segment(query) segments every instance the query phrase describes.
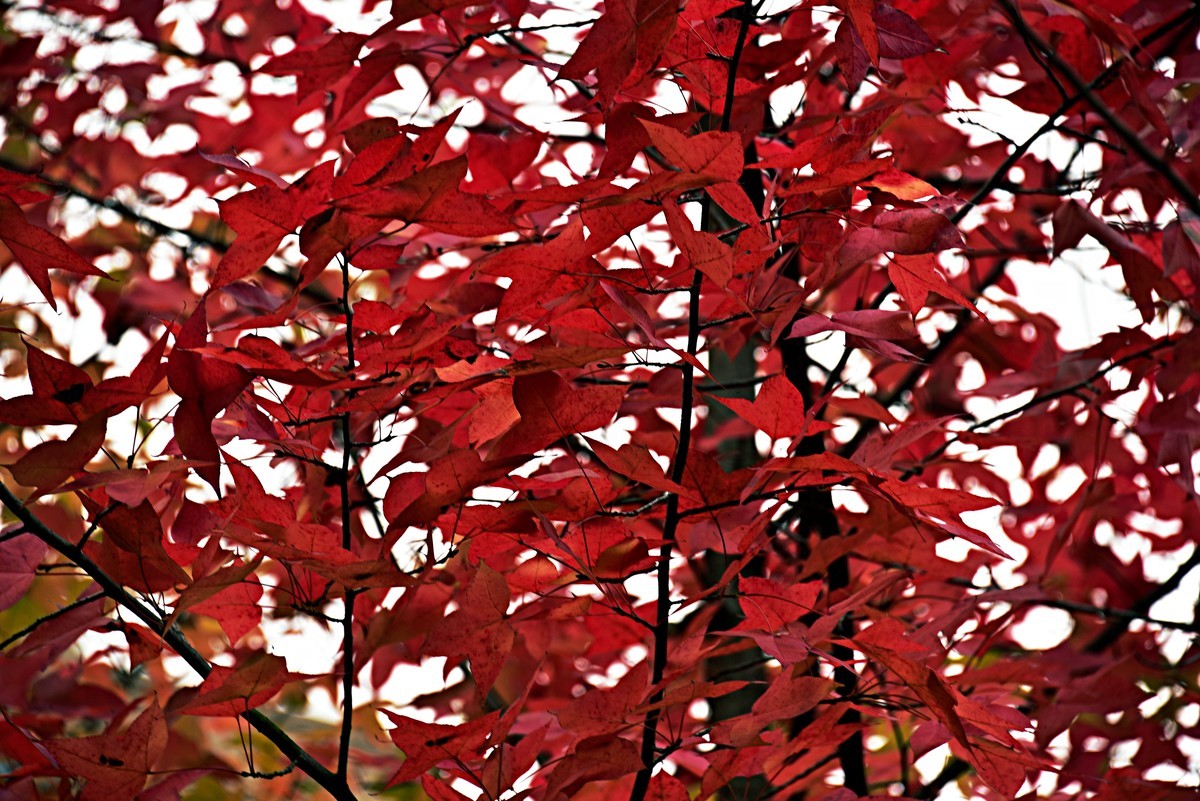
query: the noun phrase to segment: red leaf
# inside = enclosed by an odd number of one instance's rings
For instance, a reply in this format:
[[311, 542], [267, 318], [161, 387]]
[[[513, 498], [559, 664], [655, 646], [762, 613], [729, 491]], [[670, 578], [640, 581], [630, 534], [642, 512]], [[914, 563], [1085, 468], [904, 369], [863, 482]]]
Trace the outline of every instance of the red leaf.
[[888, 276], [903, 297], [910, 312], [915, 315], [923, 308], [930, 292], [940, 295], [972, 311], [982, 319], [986, 319], [973, 302], [947, 281], [935, 256], [931, 254], [907, 255], [896, 254], [888, 259]]
[[721, 287], [727, 286], [733, 277], [733, 249], [714, 234], [695, 230], [683, 211], [675, 203], [666, 202], [663, 208], [670, 231], [677, 245], [687, 258], [691, 267], [700, 271]]
[[937, 47], [928, 35], [911, 16], [889, 5], [878, 4], [874, 10], [873, 17], [877, 30], [880, 56], [887, 58], [905, 59], [923, 55], [935, 51]]
[[1103, 245], [1120, 264], [1131, 295], [1144, 321], [1148, 323], [1155, 315], [1152, 292], [1163, 273], [1162, 268], [1142, 249], [1115, 228], [1098, 217], [1076, 200], [1072, 200], [1059, 207], [1054, 216], [1053, 252], [1055, 257], [1078, 245], [1084, 236], [1090, 235]]
[[236, 366], [195, 351], [206, 344], [208, 332], [205, 302], [203, 298], [179, 332], [167, 366], [167, 379], [171, 387], [182, 399], [175, 412], [174, 429], [177, 444], [185, 458], [203, 463], [195, 466], [196, 473], [220, 493], [219, 476], [220, 453], [211, 427], [216, 416], [239, 396], [251, 379], [251, 374]]
[[846, 268], [853, 267], [868, 259], [881, 253], [912, 254], [936, 252], [962, 246], [962, 237], [956, 227], [945, 216], [924, 208], [883, 211], [875, 218], [871, 226], [856, 229], [847, 238], [838, 253], [838, 260]]
[[605, 4], [603, 16], [595, 23], [567, 63], [559, 70], [558, 78], [566, 80], [579, 80], [595, 69], [601, 97], [609, 104], [630, 77], [640, 75], [654, 64], [674, 32], [677, 13], [675, 5], [654, 0], [616, 0]]
[[50, 740], [45, 744], [65, 773], [86, 780], [82, 797], [85, 801], [109, 801], [120, 798], [134, 798], [143, 787], [149, 774], [165, 751], [168, 737], [167, 727], [161, 710], [154, 701], [133, 721], [125, 732], [118, 733], [112, 729], [101, 735], [83, 738]]
[[397, 726], [390, 730], [389, 734], [394, 743], [405, 755], [404, 763], [388, 782], [388, 787], [416, 779], [430, 769], [442, 763], [470, 759], [484, 743], [499, 717], [499, 712], [493, 712], [457, 726], [424, 722], [417, 719], [397, 714], [386, 709], [379, 710]]
[[282, 689], [294, 677], [286, 670], [286, 663], [283, 658], [262, 652], [241, 653], [234, 667], [216, 665], [191, 697], [177, 710], [182, 713], [201, 716], [234, 717], [264, 704]]
[[490, 691], [511, 651], [514, 643], [514, 630], [506, 620], [510, 597], [509, 587], [503, 575], [481, 562], [465, 594], [462, 608], [441, 620], [425, 642], [426, 653], [446, 655], [459, 662], [464, 657], [469, 659], [477, 695], [482, 699]]
[[643, 661], [630, 670], [614, 687], [602, 689], [591, 688], [556, 712], [560, 725], [579, 739], [600, 736], [611, 736], [625, 730], [634, 709], [644, 701], [649, 691], [649, 673], [647, 664]]
[[513, 387], [513, 401], [521, 417], [521, 422], [501, 438], [494, 447], [489, 458], [520, 454], [531, 454], [559, 439], [570, 434], [587, 432], [607, 425], [616, 413], [624, 397], [625, 389], [619, 386], [590, 386], [574, 388], [555, 373], [547, 373], [516, 377]]
[[842, 0], [842, 5], [846, 10], [850, 21], [861, 40], [869, 61], [873, 64], [878, 64], [881, 45], [875, 19], [876, 5], [876, 0]]
[[284, 236], [292, 233], [328, 203], [333, 176], [333, 161], [327, 161], [309, 171], [296, 183], [285, 188], [267, 185], [237, 195], [220, 203], [221, 218], [237, 233], [237, 237], [221, 259], [212, 280], [213, 289], [220, 288], [245, 277], [260, 269], [275, 252]]
[[0, 195], [0, 239], [9, 249], [52, 308], [57, 309], [49, 278], [49, 269], [60, 269], [80, 275], [110, 277], [79, 255], [58, 237], [45, 229], [29, 223], [20, 207], [8, 196]]
[[263, 72], [275, 75], [297, 75], [297, 100], [302, 101], [317, 92], [332, 86], [348, 75], [353, 68], [363, 44], [368, 40], [369, 36], [353, 33], [335, 33], [319, 46], [298, 48], [282, 56], [275, 57], [261, 68]]
[[262, 618], [261, 600], [263, 596], [262, 584], [253, 572], [261, 561], [261, 557], [248, 563], [237, 560], [232, 564], [196, 581], [181, 594], [175, 605], [176, 612], [185, 609], [214, 618], [219, 624], [232, 645], [236, 645], [243, 636], [258, 626]]
[[107, 427], [107, 417], [98, 415], [79, 425], [66, 440], [53, 440], [40, 443], [31, 449], [15, 463], [9, 465], [9, 469], [15, 479], [23, 485], [37, 488], [42, 491], [52, 489], [82, 471], [104, 444]]
[[22, 599], [32, 583], [38, 567], [47, 551], [47, 544], [30, 533], [13, 536], [12, 527], [8, 527], [0, 536], [7, 537], [0, 544], [0, 611], [9, 608]]
[[743, 153], [740, 137], [735, 134], [712, 131], [690, 136], [672, 127], [648, 120], [641, 120], [653, 144], [669, 162], [687, 172], [725, 181], [735, 181], [740, 177], [743, 167]]
[[678, 779], [665, 772], [659, 772], [652, 777], [645, 797], [647, 801], [691, 801], [686, 785]]
[[810, 314], [794, 324], [788, 333], [788, 337], [806, 337], [828, 331], [838, 331], [867, 340], [899, 340], [910, 339], [916, 336], [916, 328], [909, 313], [883, 310], [868, 309], [836, 313], [831, 318], [818, 314]]
[[412, 177], [385, 188], [361, 194], [340, 202], [339, 206], [364, 216], [403, 220], [407, 223], [420, 225], [433, 231], [472, 237], [496, 235], [514, 230], [514, 223], [483, 196], [466, 192], [460, 187], [466, 176], [468, 167], [466, 155], [425, 167]]
[[751, 401], [741, 398], [724, 398], [714, 395], [715, 399], [732, 410], [745, 420], [766, 433], [773, 439], [789, 438], [804, 434], [815, 434], [833, 428], [829, 424], [809, 419], [806, 415], [802, 396], [786, 376], [774, 376], [763, 382], [755, 399]]

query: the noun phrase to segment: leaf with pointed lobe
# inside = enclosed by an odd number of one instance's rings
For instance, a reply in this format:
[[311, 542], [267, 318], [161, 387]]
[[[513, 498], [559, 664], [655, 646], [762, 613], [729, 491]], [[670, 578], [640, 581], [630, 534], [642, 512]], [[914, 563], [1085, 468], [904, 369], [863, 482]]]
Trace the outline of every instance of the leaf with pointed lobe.
[[97, 268], [51, 232], [44, 228], [30, 223], [19, 205], [6, 195], [0, 195], [0, 242], [7, 246], [31, 280], [52, 308], [57, 309], [49, 277], [49, 269], [59, 269], [84, 276], [96, 276], [108, 278], [108, 274]]
[[219, 493], [220, 453], [211, 427], [216, 416], [239, 396], [253, 376], [241, 368], [199, 352], [207, 344], [208, 330], [205, 299], [201, 299], [195, 310], [181, 328], [167, 365], [167, 379], [170, 386], [182, 399], [174, 414], [174, 430], [176, 441], [183, 456], [198, 463], [195, 467], [197, 474]]
[[876, 175], [886, 162], [881, 159], [869, 159], [838, 164], [827, 170], [823, 170], [812, 176], [801, 177], [789, 183], [779, 194], [785, 198], [803, 194], [821, 194], [826, 192], [842, 190], [862, 184], [868, 183], [871, 178]]
[[714, 234], [702, 231], [697, 231], [681, 209], [673, 203], [667, 202], [663, 207], [670, 232], [692, 268], [700, 271], [722, 288], [727, 286], [733, 278], [733, 249]]
[[880, 38], [877, 27], [875, 17], [877, 6], [877, 0], [841, 0], [841, 4], [848, 14], [847, 18], [862, 42], [864, 49], [869, 60], [873, 64], [878, 64], [880, 53]]
[[845, 268], [853, 267], [872, 257], [885, 252], [907, 255], [936, 252], [962, 246], [963, 242], [961, 234], [951, 221], [940, 214], [925, 208], [909, 208], [880, 212], [869, 227], [856, 228], [846, 239], [838, 253], [838, 260]]
[[37, 568], [46, 554], [48, 546], [41, 540], [31, 533], [12, 536], [12, 531], [8, 530], [3, 533], [7, 538], [0, 542], [0, 599], [0, 611], [8, 608], [20, 601], [30, 587], [37, 572]]
[[[185, 585], [191, 583], [191, 577], [169, 556], [164, 544], [165, 539], [159, 514], [148, 500], [143, 500], [135, 506], [111, 503], [102, 491], [97, 491], [94, 496], [82, 496], [84, 504], [94, 519], [99, 519], [99, 526], [104, 533], [105, 541], [140, 562], [171, 578], [176, 585]], [[106, 509], [103, 518], [98, 516]]]
[[786, 376], [774, 376], [764, 381], [753, 401], [742, 398], [725, 398], [714, 396], [716, 400], [732, 410], [740, 417], [773, 439], [789, 438], [803, 434], [807, 435], [816, 434], [832, 429], [831, 424], [808, 419], [805, 411], [803, 397]]
[[433, 231], [470, 237], [482, 237], [514, 231], [514, 223], [484, 196], [464, 191], [461, 186], [468, 168], [466, 155], [448, 160], [436, 163], [397, 183], [339, 201], [339, 206], [364, 216], [397, 219], [409, 224], [416, 224]]
[[976, 305], [943, 276], [941, 266], [933, 254], [904, 255], [896, 254], [888, 259], [888, 276], [904, 299], [906, 306], [913, 315], [917, 314], [926, 304], [927, 297], [930, 292], [940, 295], [972, 311], [982, 319], [986, 319]]
[[904, 59], [925, 55], [938, 49], [936, 45], [925, 31], [911, 16], [892, 6], [881, 3], [875, 6], [873, 14], [879, 46], [879, 55], [885, 58]]
[[8, 468], [18, 483], [44, 491], [55, 488], [84, 469], [104, 444], [107, 428], [107, 416], [98, 415], [83, 422], [65, 440], [51, 440], [40, 443], [32, 448]]
[[821, 592], [820, 582], [807, 582], [789, 586], [773, 579], [746, 576], [739, 579], [739, 603], [745, 618], [739, 628], [755, 629], [771, 633], [799, 620], [814, 611], [815, 605]]
[[1037, 771], [1043, 768], [1043, 764], [1028, 754], [987, 741], [977, 741], [969, 748], [952, 746], [952, 750], [961, 753], [964, 759], [972, 765], [984, 783], [994, 790], [1002, 797], [1016, 797], [1030, 771]]
[[241, 178], [257, 187], [264, 186], [271, 186], [285, 191], [289, 183], [276, 173], [269, 170], [251, 165], [242, 159], [232, 154], [215, 154], [198, 151], [199, 155], [205, 160], [223, 167]]
[[44, 743], [65, 774], [85, 779], [82, 797], [85, 801], [107, 801], [118, 798], [134, 798], [144, 786], [149, 774], [165, 751], [168, 739], [168, 732], [164, 716], [156, 701], [152, 702], [130, 725], [126, 731], [119, 733], [111, 729], [103, 734], [90, 737], [51, 740]]
[[88, 372], [27, 343], [27, 362], [32, 394], [0, 400], [0, 421], [16, 425], [29, 426], [78, 423], [94, 417], [106, 417], [145, 401], [165, 374], [161, 361], [165, 345], [165, 333], [144, 355], [130, 375], [104, 379], [95, 385]]
[[276, 75], [295, 75], [297, 80], [297, 97], [301, 102], [313, 94], [331, 87], [349, 74], [353, 68], [362, 47], [369, 37], [363, 34], [342, 32], [332, 34], [329, 39], [316, 46], [305, 46], [272, 59], [261, 68], [264, 73]]
[[[360, 148], [343, 173], [334, 180], [333, 193], [336, 198], [347, 198], [372, 188], [385, 187], [403, 182], [433, 164], [437, 155], [443, 148], [447, 134], [454, 127], [462, 108], [449, 113], [431, 127], [400, 126]], [[411, 139], [408, 134], [416, 134]]]
[[1079, 202], [1072, 200], [1062, 205], [1054, 214], [1053, 253], [1056, 258], [1065, 251], [1077, 246], [1084, 236], [1090, 235], [1103, 245], [1120, 264], [1131, 295], [1145, 323], [1154, 317], [1154, 301], [1152, 293], [1163, 274], [1163, 270], [1148, 253], [1111, 225], [1094, 214]]
[[232, 563], [194, 580], [179, 596], [174, 605], [173, 617], [186, 610], [209, 616], [218, 621], [232, 645], [261, 622], [262, 612], [259, 603], [263, 595], [262, 585], [255, 573], [262, 561], [262, 554], [249, 561], [235, 558]]
[[464, 595], [462, 607], [440, 621], [429, 634], [423, 646], [426, 653], [449, 656], [452, 663], [466, 658], [469, 662], [477, 696], [484, 698], [495, 683], [516, 642], [514, 628], [506, 618], [510, 599], [510, 589], [504, 576], [482, 562], [476, 570]]
[[587, 35], [568, 61], [559, 71], [558, 78], [562, 80], [581, 80], [595, 70], [601, 99], [607, 107], [626, 83], [638, 79], [655, 64], [674, 32], [678, 6], [658, 0], [613, 0], [605, 5], [603, 15], [591, 27]]
[[334, 162], [326, 161], [309, 171], [294, 184], [283, 187], [263, 185], [254, 190], [238, 194], [220, 204], [221, 219], [238, 234], [219, 262], [212, 280], [213, 289], [220, 288], [246, 277], [259, 270], [276, 251], [284, 237], [293, 232], [328, 203], [333, 177]]
[[49, 196], [42, 190], [29, 187], [36, 186], [38, 180], [35, 176], [0, 168], [0, 195], [5, 196], [18, 206], [36, 203], [46, 200]]
[[210, 358], [234, 365], [254, 376], [268, 379], [295, 386], [317, 386], [334, 382], [335, 377], [308, 365], [270, 339], [255, 335], [248, 335], [240, 338], [235, 347], [209, 346], [192, 348], [191, 352], [205, 358]]
[[1179, 218], [1167, 224], [1163, 234], [1162, 251], [1163, 275], [1167, 278], [1182, 268], [1195, 286], [1200, 286], [1200, 222], [1194, 216], [1181, 214]]
[[669, 162], [684, 171], [720, 181], [735, 181], [740, 177], [744, 162], [741, 138], [736, 134], [711, 131], [690, 136], [672, 127], [644, 119], [640, 121], [648, 134], [651, 142]]
[[908, 350], [892, 343], [898, 340], [913, 339], [916, 335], [916, 328], [909, 313], [884, 310], [867, 309], [835, 313], [830, 318], [817, 313], [810, 314], [793, 324], [788, 333], [788, 337], [807, 337], [827, 331], [842, 331], [864, 346], [892, 359], [905, 360], [914, 358]]
[[287, 671], [286, 661], [281, 657], [262, 652], [241, 652], [234, 666], [214, 665], [211, 672], [197, 688], [188, 691], [189, 697], [174, 710], [180, 713], [199, 716], [236, 717], [267, 702], [295, 677]]
[[925, 181], [895, 168], [890, 168], [872, 176], [864, 185], [871, 186], [887, 192], [902, 200], [914, 201], [939, 194], [935, 188]]
[[608, 688], [590, 688], [555, 713], [560, 725], [578, 738], [615, 735], [625, 729], [632, 712], [645, 698], [649, 691], [649, 667], [643, 662], [634, 667], [619, 680], [615, 686]]
[[582, 740], [577, 743], [572, 752], [554, 766], [546, 780], [547, 793], [554, 797], [561, 793], [568, 797], [575, 796], [587, 783], [615, 779], [636, 773], [644, 766], [636, 742], [618, 737], [597, 737]]
[[468, 760], [482, 747], [500, 716], [499, 712], [493, 712], [457, 725], [429, 723], [381, 708], [381, 712], [396, 726], [388, 732], [393, 742], [404, 754], [406, 760], [388, 782], [389, 787], [416, 779], [429, 770], [444, 762], [453, 763], [457, 760]]
[[911, 518], [951, 535], [964, 539], [980, 548], [1004, 559], [1013, 558], [985, 534], [964, 523], [959, 516], [964, 512], [982, 510], [997, 505], [998, 501], [960, 490], [928, 487], [889, 479], [878, 485], [878, 490], [895, 504], [897, 509]]
[[737, 747], [746, 747], [755, 744], [760, 733], [774, 722], [797, 717], [809, 711], [829, 697], [836, 686], [835, 682], [830, 679], [804, 675], [792, 676], [792, 671], [784, 670], [774, 678], [764, 693], [754, 702], [750, 714], [743, 715], [727, 723], [717, 735]]
[[662, 492], [673, 492], [683, 495], [692, 495], [691, 490], [667, 478], [662, 468], [647, 448], [629, 442], [616, 449], [596, 440], [584, 438], [603, 464], [614, 473], [644, 484]]
[[489, 458], [534, 453], [561, 438], [570, 434], [587, 432], [607, 425], [616, 413], [625, 395], [625, 388], [618, 386], [592, 386], [574, 387], [554, 372], [518, 376], [513, 383], [513, 401], [522, 420], [497, 442]]
[[[446, 508], [469, 497], [474, 489], [502, 477], [523, 460], [489, 458], [486, 462], [474, 449], [456, 449], [430, 464], [428, 471], [404, 473], [393, 478], [383, 500], [383, 512], [390, 522], [389, 530], [402, 532], [407, 526], [428, 523]], [[395, 466], [390, 464], [382, 468], [385, 472]]]

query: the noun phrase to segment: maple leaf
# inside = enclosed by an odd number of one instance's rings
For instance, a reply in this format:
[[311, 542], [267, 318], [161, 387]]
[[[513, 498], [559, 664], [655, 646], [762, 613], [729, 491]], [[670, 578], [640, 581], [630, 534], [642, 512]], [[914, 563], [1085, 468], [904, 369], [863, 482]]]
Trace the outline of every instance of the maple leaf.
[[132, 798], [143, 788], [149, 774], [165, 751], [168, 739], [167, 727], [162, 711], [154, 700], [122, 733], [112, 729], [100, 735], [82, 738], [50, 740], [45, 745], [60, 767], [69, 775], [82, 777], [85, 781], [82, 797], [86, 801], [119, 798]]
[[908, 308], [914, 315], [925, 306], [928, 294], [932, 292], [947, 298], [977, 314], [982, 319], [986, 319], [983, 314], [971, 300], [947, 281], [935, 256], [931, 254], [921, 254], [910, 256], [896, 254], [888, 258], [888, 276], [903, 297]]
[[753, 402], [740, 398], [724, 398], [717, 396], [716, 400], [732, 410], [745, 420], [774, 439], [786, 438], [801, 435], [815, 434], [832, 429], [830, 424], [808, 419], [805, 413], [803, 396], [785, 376], [773, 376], [762, 384]]
[[1102, 220], [1077, 201], [1073, 200], [1059, 207], [1054, 216], [1053, 252], [1056, 257], [1079, 244], [1083, 236], [1090, 235], [1103, 245], [1120, 264], [1134, 301], [1145, 322], [1149, 322], [1154, 316], [1154, 305], [1151, 293], [1163, 272], [1151, 256], [1107, 223]]
[[175, 711], [200, 716], [235, 717], [256, 708], [267, 702], [295, 677], [287, 671], [284, 658], [258, 651], [238, 653], [236, 664], [231, 667], [216, 665], [204, 680]]
[[98, 415], [83, 422], [65, 440], [50, 440], [37, 445], [8, 467], [14, 478], [21, 484], [44, 490], [52, 489], [83, 470], [104, 444], [107, 428], [107, 416]]
[[553, 372], [516, 377], [512, 392], [513, 401], [522, 420], [500, 439], [491, 451], [489, 459], [518, 454], [531, 454], [567, 435], [589, 431], [607, 425], [615, 414], [624, 396], [624, 390], [620, 387], [609, 386], [573, 387]]
[[890, 358], [903, 360], [913, 358], [912, 354], [901, 346], [892, 344], [894, 341], [911, 339], [916, 336], [916, 328], [909, 313], [867, 309], [836, 313], [829, 317], [819, 314], [811, 314], [793, 324], [788, 333], [788, 337], [806, 337], [826, 331], [841, 331], [847, 334], [848, 338]]
[[605, 4], [604, 13], [592, 26], [584, 40], [557, 74], [560, 80], [578, 80], [596, 70], [600, 96], [610, 104], [630, 77], [646, 70], [656, 62], [674, 31], [677, 11], [676, 4], [660, 0], [617, 0]]
[[444, 762], [451, 762], [467, 758], [486, 741], [492, 727], [500, 717], [498, 712], [493, 712], [457, 726], [443, 724], [429, 723], [385, 709], [379, 710], [396, 726], [388, 732], [395, 745], [406, 755], [404, 763], [388, 782], [388, 787], [415, 779], [430, 769]]
[[739, 137], [733, 134], [716, 131], [706, 132], [690, 136], [672, 127], [643, 118], [640, 123], [647, 131], [650, 141], [667, 160], [682, 170], [703, 177], [726, 181], [735, 181], [741, 174], [743, 167], [743, 154]]
[[506, 620], [510, 597], [509, 587], [503, 576], [482, 562], [474, 573], [464, 597], [464, 606], [441, 621], [428, 636], [425, 645], [428, 653], [447, 655], [454, 661], [469, 659], [477, 695], [482, 699], [491, 690], [513, 647], [515, 636], [513, 628]]
[[872, 64], [877, 63], [880, 55], [880, 38], [875, 19], [877, 0], [844, 0], [843, 5], [848, 15], [848, 19], [863, 45], [867, 57]]
[[37, 567], [47, 552], [47, 544], [31, 534], [20, 536], [11, 536], [11, 530], [6, 530], [3, 535], [7, 538], [0, 542], [0, 573], [4, 578], [0, 590], [0, 611], [11, 607], [23, 597], [33, 581]]
[[838, 260], [844, 267], [852, 267], [871, 257], [886, 252], [909, 255], [935, 252], [961, 246], [962, 238], [956, 227], [944, 216], [925, 207], [884, 211], [878, 215], [871, 226], [854, 230], [846, 239], [838, 253]]
[[182, 399], [175, 412], [174, 431], [180, 450], [186, 458], [203, 462], [195, 467], [196, 472], [219, 493], [219, 475], [220, 453], [211, 429], [214, 417], [240, 395], [252, 378], [249, 372], [219, 359], [205, 356], [196, 350], [206, 346], [208, 331], [206, 307], [203, 298], [177, 334], [175, 347], [168, 360], [167, 377], [169, 385]]
[[302, 101], [313, 94], [335, 84], [350, 72], [364, 43], [369, 39], [367, 35], [343, 32], [334, 34], [326, 41], [317, 46], [303, 47], [273, 59], [262, 67], [264, 73], [278, 75], [297, 75], [297, 98]]
[[77, 252], [48, 230], [28, 222], [22, 209], [8, 195], [0, 195], [0, 239], [8, 248], [52, 308], [57, 309], [49, 277], [49, 269], [60, 269], [83, 276], [97, 276], [108, 278], [108, 274], [81, 257]]
[[316, 214], [328, 202], [333, 176], [333, 161], [328, 161], [312, 169], [294, 184], [282, 187], [267, 183], [251, 191], [238, 194], [220, 204], [221, 219], [238, 234], [232, 244], [222, 257], [212, 278], [213, 289], [220, 288], [245, 277], [260, 269], [278, 248], [283, 237], [294, 232], [310, 217]]
[[513, 230], [514, 224], [483, 196], [464, 191], [460, 186], [467, 174], [468, 163], [465, 155], [429, 166], [410, 177], [377, 190], [364, 193], [339, 201], [340, 207], [364, 216], [397, 219], [420, 225], [434, 231], [467, 236], [486, 236], [504, 233]]

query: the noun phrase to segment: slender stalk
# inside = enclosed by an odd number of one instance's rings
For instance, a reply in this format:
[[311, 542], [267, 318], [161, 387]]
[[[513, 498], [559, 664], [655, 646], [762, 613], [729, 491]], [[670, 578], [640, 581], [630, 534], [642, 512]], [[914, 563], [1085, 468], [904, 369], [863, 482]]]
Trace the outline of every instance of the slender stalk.
[[[348, 777], [349, 749], [353, 726], [354, 652], [354, 603], [356, 592], [346, 587], [344, 602], [342, 657], [342, 715], [337, 766], [337, 775], [340, 781], [346, 782]], [[348, 552], [352, 547], [352, 512], [349, 487], [354, 445], [352, 437], [351, 414], [348, 409], [340, 415], [342, 442], [342, 463], [338, 478], [341, 504], [342, 546]], [[347, 354], [347, 376], [353, 381], [356, 367], [354, 347], [353, 309], [350, 299], [350, 280], [348, 259], [341, 257], [342, 287], [342, 302], [345, 319], [344, 325]], [[356, 391], [352, 388], [347, 391], [347, 400], [353, 400]]]
[[[207, 677], [212, 671], [212, 666], [191, 644], [184, 634], [175, 626], [167, 627], [162, 617], [128, 592], [76, 546], [45, 525], [6, 485], [0, 482], [0, 502], [20, 520], [28, 530], [91, 577], [107, 596], [126, 609], [156, 633], [201, 677]], [[355, 797], [345, 783], [318, 761], [263, 713], [257, 710], [249, 710], [240, 715], [273, 744], [302, 771], [313, 779], [337, 801], [355, 801]]]
[[37, 619], [27, 626], [9, 636], [0, 642], [0, 651], [7, 649], [10, 645], [36, 630], [39, 626], [70, 613], [99, 599], [105, 597], [105, 593], [101, 592], [84, 596], [60, 608]]
[[[670, 599], [670, 563], [680, 521], [679, 498], [678, 493], [669, 493], [663, 529], [663, 541], [657, 565], [657, 592], [656, 617], [653, 636], [652, 685], [658, 685], [662, 680], [668, 658]], [[690, 448], [695, 394], [694, 367], [689, 359], [682, 363], [683, 387], [681, 393], [680, 434], [669, 477], [677, 484], [684, 478]], [[641, 756], [643, 766], [636, 776], [629, 801], [644, 801], [656, 760], [656, 734], [661, 713], [658, 705], [663, 697], [663, 688], [657, 688], [650, 699], [651, 708], [646, 714], [643, 725]], [[725, 100], [719, 130], [728, 131], [731, 123], [737, 71], [753, 17], [753, 2], [746, 0], [743, 6], [738, 36], [733, 53], [729, 61]], [[700, 305], [703, 274], [693, 267], [694, 275], [689, 289], [687, 354], [694, 356], [698, 350], [701, 328]], [[706, 194], [702, 204], [700, 229], [707, 232], [712, 226], [712, 202]]]
[[[1141, 138], [1097, 96], [1091, 85], [1083, 80], [1071, 65], [1052, 48], [1028, 25], [1019, 9], [1011, 0], [1002, 0], [1002, 4], [1018, 32], [1032, 50], [1042, 53], [1051, 66], [1065, 77], [1078, 94], [1091, 106], [1138, 157], [1166, 181], [1178, 194], [1178, 199], [1200, 216], [1200, 199], [1195, 190], [1166, 159], [1151, 150]], [[1047, 69], [1048, 74], [1054, 75]]]

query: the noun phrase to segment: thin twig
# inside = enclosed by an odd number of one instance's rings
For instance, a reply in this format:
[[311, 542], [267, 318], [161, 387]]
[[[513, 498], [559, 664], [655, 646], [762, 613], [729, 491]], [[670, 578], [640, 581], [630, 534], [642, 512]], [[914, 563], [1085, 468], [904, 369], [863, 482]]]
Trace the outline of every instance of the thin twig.
[[[100, 586], [104, 594], [129, 611], [157, 634], [201, 677], [207, 677], [212, 671], [212, 666], [191, 644], [184, 634], [175, 626], [167, 627], [162, 618], [129, 593], [79, 548], [44, 524], [4, 483], [0, 481], [0, 502], [12, 512], [29, 530], [53, 549], [74, 563]], [[309, 776], [338, 801], [357, 801], [346, 784], [319, 762], [268, 717], [256, 709], [244, 712], [241, 716]]]

